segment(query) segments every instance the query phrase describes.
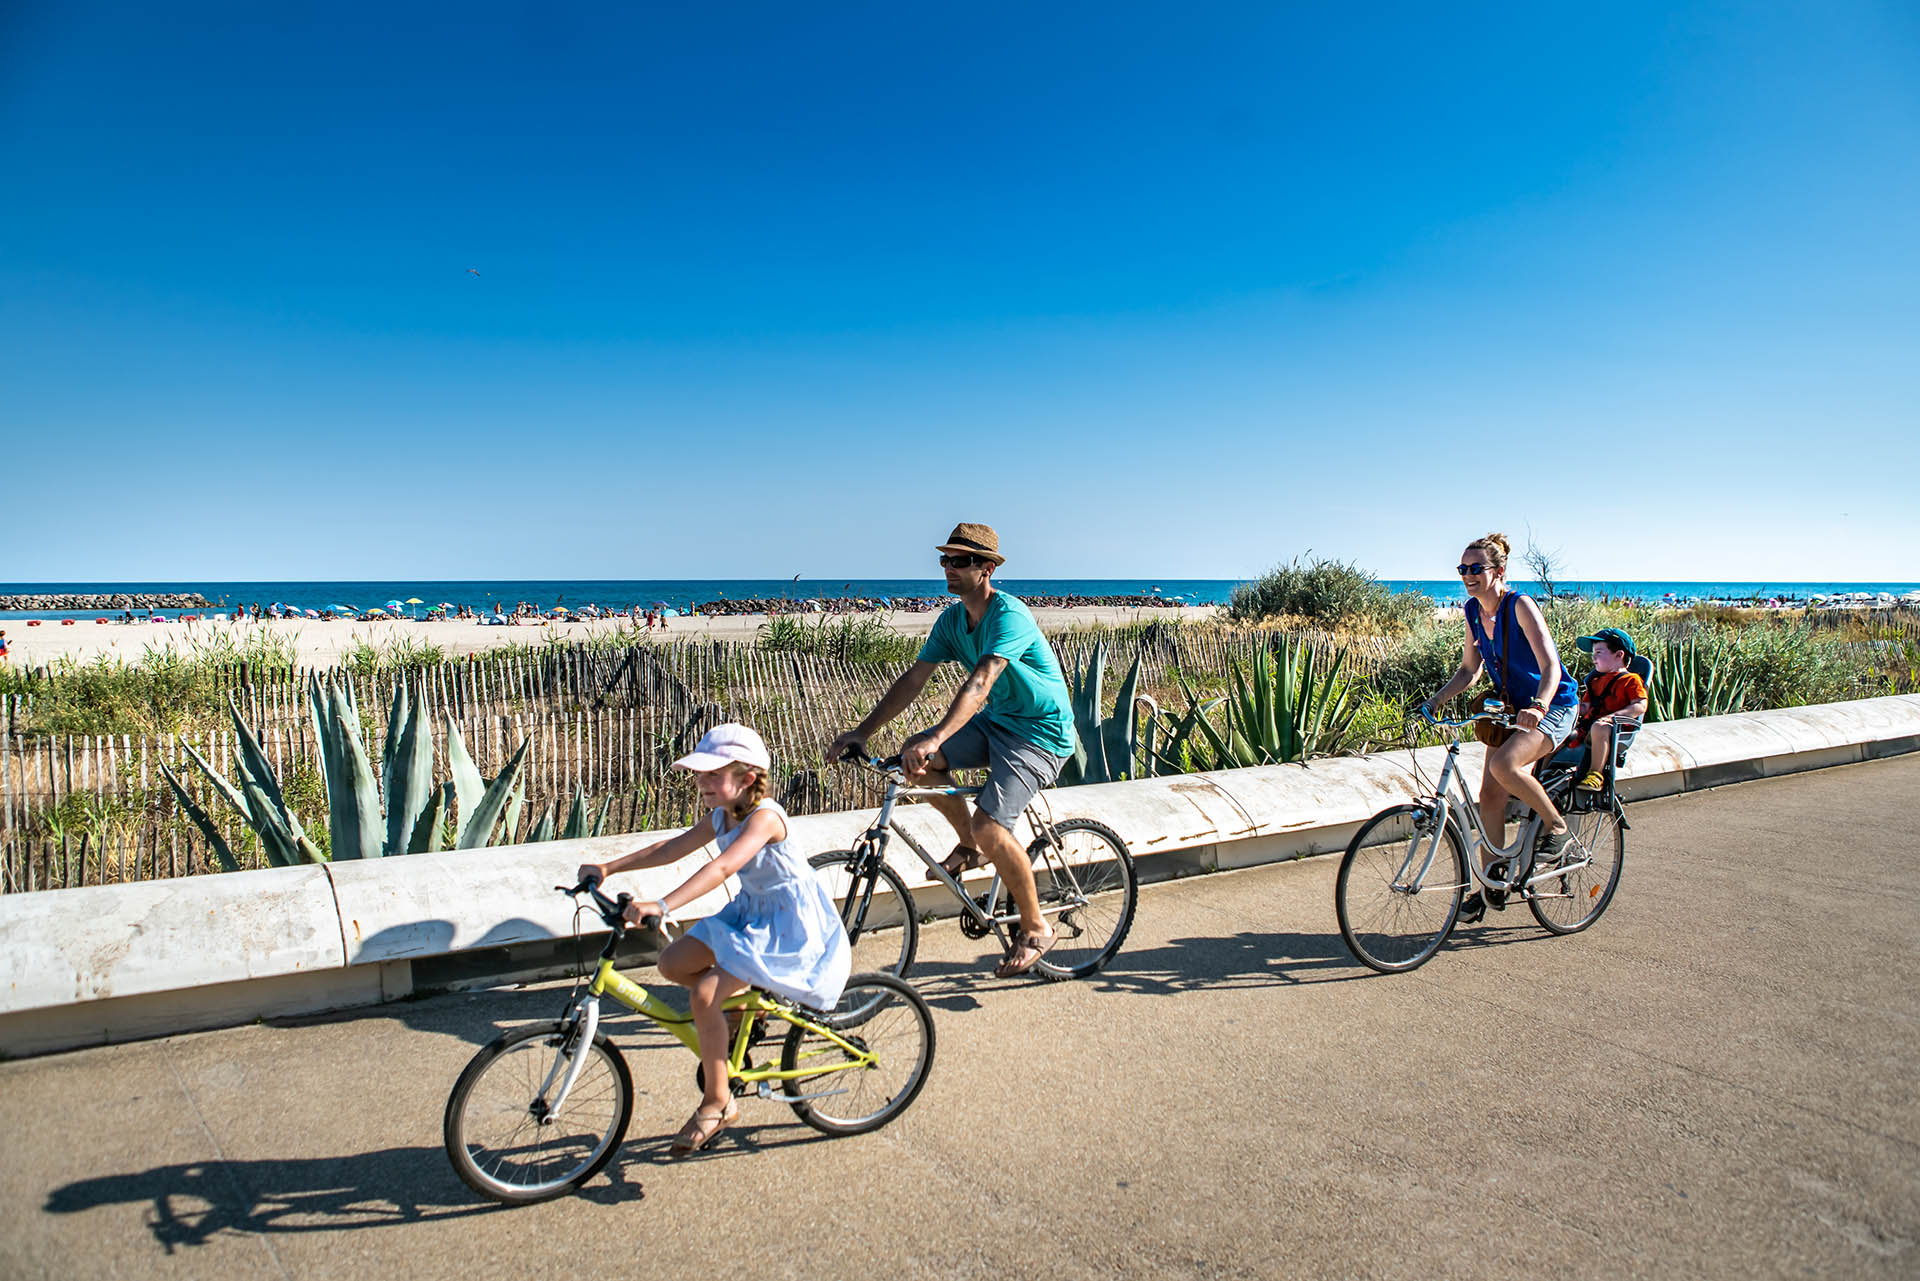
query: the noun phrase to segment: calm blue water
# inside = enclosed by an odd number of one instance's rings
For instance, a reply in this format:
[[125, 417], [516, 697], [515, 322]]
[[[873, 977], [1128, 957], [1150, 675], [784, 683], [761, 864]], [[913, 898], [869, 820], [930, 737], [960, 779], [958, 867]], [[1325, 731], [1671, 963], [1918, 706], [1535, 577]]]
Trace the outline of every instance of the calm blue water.
[[[35, 593], [119, 593], [198, 592], [221, 605], [279, 603], [318, 610], [341, 604], [363, 609], [415, 596], [430, 604], [448, 602], [480, 609], [526, 601], [545, 609], [561, 604], [576, 607], [592, 603], [614, 611], [661, 602], [680, 610], [694, 602], [730, 598], [903, 598], [944, 596], [941, 579], [802, 580], [536, 580], [446, 581], [422, 580], [299, 582], [0, 583], [0, 595]], [[1809, 596], [1861, 591], [1901, 594], [1920, 588], [1917, 582], [1693, 582], [1659, 581], [1568, 582], [1561, 590], [1655, 602], [1671, 596], [1679, 600], [1806, 600]], [[1197, 604], [1223, 604], [1240, 580], [1130, 579], [1024, 579], [1010, 576], [999, 585], [1019, 596], [1098, 596], [1149, 594], [1157, 587], [1161, 596]], [[1421, 592], [1443, 602], [1465, 598], [1457, 580], [1386, 580], [1392, 590]], [[94, 611], [0, 613], [0, 618], [93, 617]]]

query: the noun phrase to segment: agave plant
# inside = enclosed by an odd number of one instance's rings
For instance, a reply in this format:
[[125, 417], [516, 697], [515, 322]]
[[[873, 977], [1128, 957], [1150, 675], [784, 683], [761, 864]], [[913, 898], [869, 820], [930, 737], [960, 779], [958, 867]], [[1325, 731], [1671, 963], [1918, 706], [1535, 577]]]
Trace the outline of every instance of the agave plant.
[[1142, 664], [1138, 656], [1121, 684], [1112, 716], [1103, 716], [1103, 681], [1108, 652], [1105, 641], [1094, 644], [1084, 668], [1072, 672], [1069, 683], [1077, 739], [1075, 750], [1061, 770], [1060, 786], [1118, 781], [1134, 777], [1139, 728], [1136, 710], [1137, 687]]
[[1668, 640], [1650, 655], [1654, 672], [1649, 682], [1648, 721], [1661, 721], [1726, 714], [1743, 708], [1749, 683], [1733, 674], [1730, 654], [1720, 645], [1702, 645], [1698, 639], [1690, 637], [1682, 640]]
[[528, 837], [528, 843], [538, 843], [554, 839], [558, 829], [558, 839], [569, 840], [601, 835], [613, 800], [610, 795], [603, 801], [597, 814], [589, 817], [588, 801], [583, 786], [577, 786], [564, 824], [559, 823], [558, 816], [562, 803], [557, 801], [553, 811], [542, 815]]
[[[328, 852], [321, 852], [287, 802], [262, 749], [229, 697], [228, 709], [239, 739], [238, 787], [189, 746], [187, 755], [257, 835], [269, 861], [278, 866], [436, 851], [446, 846], [450, 810], [459, 820], [451, 829], [455, 849], [491, 845], [496, 830], [513, 831], [525, 790], [521, 772], [531, 740], [524, 740], [501, 773], [489, 782], [480, 775], [451, 716], [446, 719], [452, 780], [437, 784], [433, 777], [434, 750], [424, 701], [414, 699], [405, 680], [396, 683], [379, 779], [376, 783], [350, 688], [340, 681], [311, 679], [307, 696], [320, 748], [320, 768], [328, 805]], [[239, 864], [202, 807], [196, 803], [172, 769], [160, 766], [184, 813], [199, 827], [222, 866], [234, 871]]]
[[[1197, 738], [1198, 729], [1204, 719], [1226, 700], [1218, 698], [1202, 699], [1195, 695], [1184, 675], [1176, 672], [1188, 708], [1178, 716], [1162, 718], [1156, 704], [1143, 729], [1144, 751], [1151, 773], [1161, 776], [1175, 775], [1213, 768], [1211, 753], [1205, 741]], [[1166, 729], [1162, 730], [1162, 719], [1166, 720]]]
[[1341, 674], [1346, 652], [1342, 648], [1322, 670], [1322, 656], [1312, 644], [1294, 642], [1283, 636], [1277, 641], [1278, 662], [1270, 662], [1270, 650], [1263, 645], [1254, 656], [1250, 678], [1243, 675], [1238, 661], [1231, 663], [1232, 696], [1223, 701], [1227, 712], [1224, 735], [1203, 712], [1193, 719], [1210, 752], [1210, 759], [1196, 767], [1220, 769], [1297, 761], [1334, 750], [1350, 728], [1358, 708], [1352, 681]]

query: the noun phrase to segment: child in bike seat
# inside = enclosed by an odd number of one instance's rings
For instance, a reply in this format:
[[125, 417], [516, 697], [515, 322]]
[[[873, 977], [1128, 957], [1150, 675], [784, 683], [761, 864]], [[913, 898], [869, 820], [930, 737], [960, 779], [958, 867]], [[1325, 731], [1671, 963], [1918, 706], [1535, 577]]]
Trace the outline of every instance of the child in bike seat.
[[1643, 678], [1627, 668], [1636, 655], [1635, 641], [1625, 631], [1610, 627], [1576, 639], [1578, 648], [1591, 654], [1595, 668], [1582, 687], [1575, 727], [1567, 742], [1567, 748], [1588, 745], [1587, 768], [1576, 785], [1579, 790], [1597, 791], [1604, 785], [1603, 769], [1614, 748], [1616, 727], [1621, 720], [1637, 723], [1645, 719], [1649, 694]]
[[665, 979], [688, 988], [705, 1083], [703, 1101], [672, 1141], [675, 1153], [687, 1153], [705, 1146], [738, 1117], [728, 1078], [730, 1045], [723, 1001], [752, 985], [811, 1008], [832, 1009], [849, 978], [852, 951], [827, 889], [788, 838], [788, 815], [767, 795], [770, 755], [760, 735], [744, 725], [729, 723], [710, 729], [693, 752], [674, 763], [696, 774], [702, 804], [710, 809], [709, 817], [682, 834], [604, 863], [581, 865], [580, 879], [670, 864], [714, 842], [718, 855], [657, 901], [635, 901], [625, 911], [631, 923], [653, 915], [672, 922], [674, 908], [692, 902], [737, 874], [740, 891], [724, 909], [696, 922], [662, 952], [657, 966]]

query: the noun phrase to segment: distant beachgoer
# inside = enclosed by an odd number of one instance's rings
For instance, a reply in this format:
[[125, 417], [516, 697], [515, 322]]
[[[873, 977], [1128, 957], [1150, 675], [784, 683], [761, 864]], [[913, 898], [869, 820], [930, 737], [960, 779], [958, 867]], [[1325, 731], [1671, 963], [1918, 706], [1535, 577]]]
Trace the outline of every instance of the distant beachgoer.
[[[1510, 543], [1504, 534], [1494, 533], [1469, 543], [1457, 568], [1469, 596], [1465, 608], [1466, 638], [1460, 667], [1425, 705], [1434, 709], [1470, 686], [1485, 669], [1508, 710], [1518, 709], [1513, 733], [1501, 744], [1488, 750], [1478, 804], [1485, 832], [1498, 844], [1505, 844], [1507, 799], [1517, 797], [1543, 818], [1538, 851], [1557, 859], [1570, 838], [1569, 827], [1532, 771], [1533, 764], [1555, 752], [1573, 731], [1578, 690], [1562, 665], [1539, 608], [1527, 595], [1508, 589], [1506, 574]], [[1486, 907], [1505, 908], [1504, 893], [1475, 891], [1462, 901], [1458, 920], [1468, 924], [1483, 918]]]
[[1070, 694], [1052, 650], [1023, 602], [993, 587], [992, 574], [1004, 561], [995, 531], [983, 524], [961, 523], [938, 549], [949, 592], [961, 598], [941, 613], [916, 661], [889, 689], [862, 723], [832, 740], [827, 759], [836, 760], [851, 747], [864, 752], [870, 736], [912, 706], [941, 662], [957, 662], [970, 671], [940, 723], [907, 739], [900, 754], [905, 774], [920, 785], [945, 786], [953, 769], [987, 768], [989, 778], [972, 811], [963, 797], [929, 798], [961, 838], [943, 866], [955, 877], [988, 861], [1001, 873], [1018, 909], [1021, 924], [996, 975], [1010, 977], [1028, 971], [1056, 941], [1056, 933], [1041, 913], [1031, 864], [1011, 829], [1035, 794], [1055, 781], [1076, 744]]
[[6, 639], [6, 634], [4, 630], [0, 628], [0, 660], [5, 660], [9, 658], [10, 652], [10, 646]]

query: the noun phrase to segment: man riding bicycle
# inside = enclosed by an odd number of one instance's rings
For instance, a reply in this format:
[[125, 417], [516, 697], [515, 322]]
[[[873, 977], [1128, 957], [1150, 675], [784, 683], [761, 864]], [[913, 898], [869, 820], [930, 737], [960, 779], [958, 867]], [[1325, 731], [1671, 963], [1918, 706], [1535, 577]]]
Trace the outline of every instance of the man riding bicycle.
[[994, 588], [991, 575], [1005, 560], [992, 527], [963, 521], [938, 549], [948, 589], [960, 599], [941, 613], [915, 663], [897, 679], [862, 723], [832, 740], [828, 757], [836, 760], [851, 747], [865, 752], [866, 740], [912, 705], [941, 662], [958, 662], [970, 670], [941, 722], [907, 739], [900, 753], [903, 771], [917, 786], [949, 786], [951, 769], [987, 768], [989, 777], [970, 816], [964, 797], [930, 798], [961, 839], [943, 866], [954, 877], [989, 862], [999, 873], [1019, 912], [1020, 926], [996, 975], [1007, 978], [1029, 970], [1056, 942], [1055, 932], [1041, 913], [1031, 865], [1011, 829], [1034, 796], [1055, 779], [1076, 745], [1069, 692], [1053, 653], [1024, 602]]

